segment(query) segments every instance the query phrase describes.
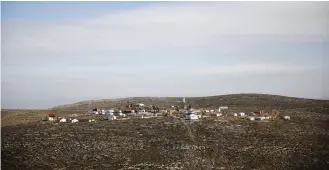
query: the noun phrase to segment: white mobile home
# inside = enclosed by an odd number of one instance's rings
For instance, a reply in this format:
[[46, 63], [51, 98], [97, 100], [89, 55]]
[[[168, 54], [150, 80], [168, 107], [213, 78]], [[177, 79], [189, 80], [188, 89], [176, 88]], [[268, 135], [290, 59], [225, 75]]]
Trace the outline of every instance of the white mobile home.
[[79, 122], [79, 120], [78, 119], [74, 119], [70, 122], [75, 123]]
[[195, 120], [199, 119], [198, 115], [194, 113], [190, 113], [186, 115], [186, 119], [191, 120]]
[[112, 115], [108, 117], [108, 120], [114, 120], [118, 118], [114, 115]]
[[115, 110], [113, 114], [116, 116], [122, 116], [123, 114], [121, 110], [117, 110], [116, 112]]
[[68, 121], [64, 118], [62, 118], [61, 120], [60, 118], [60, 123], [64, 123]]

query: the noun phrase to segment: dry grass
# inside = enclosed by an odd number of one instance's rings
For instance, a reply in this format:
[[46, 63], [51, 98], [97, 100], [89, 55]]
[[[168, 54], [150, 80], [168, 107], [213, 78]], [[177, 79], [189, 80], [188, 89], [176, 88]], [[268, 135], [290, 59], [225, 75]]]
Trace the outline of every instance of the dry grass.
[[[283, 120], [258, 122], [236, 117], [210, 117], [196, 121], [183, 121], [179, 118], [169, 117], [161, 117], [145, 119], [138, 118], [110, 121], [102, 121], [103, 116], [93, 116], [80, 112], [79, 117], [80, 122], [75, 124], [64, 124], [48, 123], [40, 121], [50, 110], [2, 110], [2, 137], [1, 149], [2, 155], [2, 169], [89, 169], [176, 169], [206, 170], [215, 169], [262, 169], [266, 170], [277, 169], [287, 170], [294, 169], [305, 169], [309, 170], [328, 169], [329, 165], [329, 116], [328, 101], [321, 101], [291, 98], [284, 98], [280, 96], [256, 95], [237, 95], [188, 99], [193, 102], [192, 106], [207, 106], [228, 105], [231, 112], [243, 112], [248, 113], [255, 110], [268, 109], [280, 109], [281, 115], [289, 115], [292, 119], [288, 121]], [[64, 117], [76, 113], [76, 110], [51, 110], [51, 113]], [[167, 106], [175, 103], [178, 98], [156, 99], [154, 101]], [[96, 106], [108, 106], [112, 102], [122, 102], [122, 100], [96, 102]], [[96, 122], [90, 123], [86, 120], [96, 118]], [[144, 98], [135, 98], [137, 102], [143, 102]], [[151, 103], [153, 99], [148, 98], [147, 102]]]
[[210, 118], [190, 122], [171, 117], [162, 117], [146, 119], [130, 119], [119, 121], [100, 121], [92, 123], [82, 122], [75, 124], [52, 124], [34, 123], [18, 126], [8, 126], [2, 128], [2, 169], [52, 169], [56, 168], [77, 169], [177, 169], [267, 169], [324, 169], [329, 166], [329, 130], [328, 125], [329, 115], [317, 113], [303, 113], [297, 110], [286, 110], [285, 114], [291, 115], [292, 121], [286, 121], [282, 120], [265, 122], [253, 122], [229, 117], [217, 118]]

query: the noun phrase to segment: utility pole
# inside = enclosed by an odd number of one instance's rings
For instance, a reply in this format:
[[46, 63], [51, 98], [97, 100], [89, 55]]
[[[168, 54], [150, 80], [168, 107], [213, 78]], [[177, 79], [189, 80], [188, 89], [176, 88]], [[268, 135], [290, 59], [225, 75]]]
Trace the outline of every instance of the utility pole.
[[183, 101], [183, 108], [186, 109], [186, 100], [184, 96]]

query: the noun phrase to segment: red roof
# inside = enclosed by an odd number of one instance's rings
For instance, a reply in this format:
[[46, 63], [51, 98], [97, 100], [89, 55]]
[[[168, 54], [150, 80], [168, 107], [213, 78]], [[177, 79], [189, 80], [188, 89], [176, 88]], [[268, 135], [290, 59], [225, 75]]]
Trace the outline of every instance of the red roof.
[[253, 112], [257, 114], [261, 114], [265, 111], [261, 110], [259, 111], [258, 111]]
[[56, 117], [55, 114], [51, 114], [50, 112], [49, 117]]

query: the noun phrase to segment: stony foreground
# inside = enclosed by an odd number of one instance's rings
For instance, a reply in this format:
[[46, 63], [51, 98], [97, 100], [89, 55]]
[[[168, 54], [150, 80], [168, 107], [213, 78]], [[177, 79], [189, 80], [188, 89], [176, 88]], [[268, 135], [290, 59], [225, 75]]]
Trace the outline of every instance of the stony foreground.
[[171, 117], [163, 117], [148, 119], [139, 119], [93, 122], [94, 123], [82, 122], [74, 124], [47, 124], [37, 123], [25, 125], [6, 127], [2, 127], [2, 169], [65, 169], [69, 170], [76, 169], [148, 169], [152, 170], [161, 169], [260, 169], [268, 170], [273, 169], [281, 169], [285, 170], [294, 169], [329, 169], [329, 138], [328, 115], [312, 113], [311, 116], [292, 115], [292, 120], [288, 121], [282, 120], [270, 122], [253, 122], [229, 117], [223, 118], [205, 119], [193, 122], [186, 122], [180, 119]]

